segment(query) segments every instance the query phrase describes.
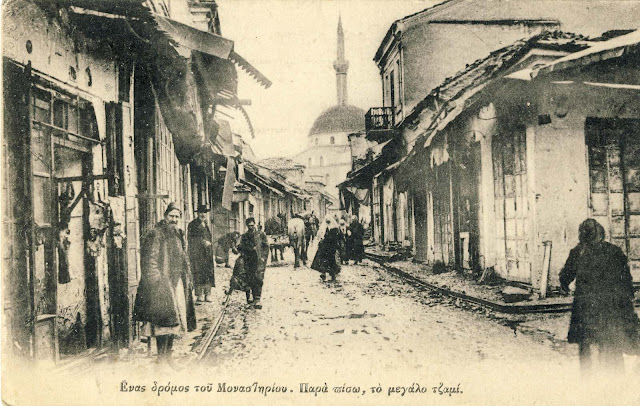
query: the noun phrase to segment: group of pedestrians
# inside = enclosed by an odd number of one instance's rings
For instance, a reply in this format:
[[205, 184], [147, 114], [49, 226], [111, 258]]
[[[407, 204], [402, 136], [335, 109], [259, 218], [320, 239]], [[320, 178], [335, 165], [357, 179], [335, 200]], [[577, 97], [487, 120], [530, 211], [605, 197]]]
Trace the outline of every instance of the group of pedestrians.
[[[158, 362], [180, 370], [172, 357], [174, 339], [196, 328], [195, 303], [211, 302], [211, 288], [215, 286], [215, 281], [212, 234], [207, 222], [207, 216], [210, 210], [206, 205], [200, 205], [196, 211], [196, 218], [188, 226], [186, 240], [184, 233], [178, 226], [183, 211], [174, 203], [170, 203], [164, 213], [164, 218], [144, 235], [141, 246], [141, 276], [136, 295], [132, 319], [142, 323], [141, 336], [155, 337], [157, 346]], [[261, 309], [260, 299], [268, 250], [266, 235], [256, 228], [256, 222], [252, 217], [246, 220], [248, 231], [242, 235], [237, 250], [241, 255], [235, 266], [242, 267], [241, 277], [232, 279], [229, 295], [234, 288], [249, 291], [253, 296], [254, 308]], [[227, 257], [222, 260], [228, 264], [228, 248]]]
[[319, 239], [318, 246], [311, 268], [321, 273], [321, 279], [325, 282], [327, 273], [334, 282], [341, 269], [341, 265], [349, 263], [349, 260], [353, 260], [355, 264], [359, 264], [364, 259], [364, 227], [358, 220], [358, 218], [354, 216], [347, 227], [348, 217], [344, 217], [338, 220], [337, 216], [327, 214], [318, 232]]
[[[142, 334], [156, 339], [158, 360], [177, 368], [171, 357], [174, 338], [196, 328], [195, 302], [211, 302], [211, 288], [215, 286], [212, 233], [207, 223], [208, 206], [199, 206], [196, 212], [197, 218], [189, 224], [187, 233], [188, 247], [183, 231], [177, 226], [183, 212], [172, 202], [166, 208], [163, 219], [144, 235], [141, 247], [141, 275], [134, 306], [134, 320], [144, 323]], [[605, 230], [596, 220], [588, 219], [579, 226], [579, 243], [571, 252], [560, 274], [561, 289], [568, 293], [570, 284], [575, 280], [574, 302], [568, 336], [569, 343], [578, 343], [581, 368], [588, 374], [592, 365], [592, 347], [597, 347], [602, 366], [615, 371], [623, 369], [623, 354], [638, 354], [640, 346], [640, 321], [634, 309], [634, 289], [627, 258], [619, 247], [605, 241]], [[348, 218], [339, 219], [327, 214], [318, 232], [319, 243], [311, 268], [321, 273], [321, 279], [326, 281], [326, 275], [335, 280], [343, 265], [351, 259], [356, 265], [364, 259], [364, 228], [355, 216], [347, 226]], [[246, 291], [247, 300], [255, 309], [261, 309], [261, 295], [269, 247], [266, 235], [258, 229], [254, 218], [247, 218], [247, 232], [241, 236], [237, 251], [240, 255], [236, 262], [227, 295], [236, 290]]]

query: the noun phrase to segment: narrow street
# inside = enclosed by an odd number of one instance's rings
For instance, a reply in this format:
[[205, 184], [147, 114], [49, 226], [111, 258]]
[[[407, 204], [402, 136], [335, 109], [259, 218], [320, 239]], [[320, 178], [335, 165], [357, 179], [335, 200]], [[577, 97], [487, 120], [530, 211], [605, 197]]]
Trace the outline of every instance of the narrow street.
[[385, 271], [373, 262], [367, 261], [362, 265], [343, 266], [336, 282], [322, 282], [318, 273], [305, 266], [294, 271], [291, 259], [282, 264], [267, 266], [263, 293], [263, 309], [257, 310], [247, 305], [243, 292], [234, 292], [225, 318], [202, 363], [208, 375], [228, 384], [249, 378], [266, 384], [281, 383], [300, 390], [297, 384], [322, 385], [326, 382], [330, 386], [353, 382], [366, 386], [383, 384], [386, 398], [389, 385], [407, 386], [416, 383], [431, 387], [442, 383], [450, 387], [478, 385], [497, 371], [511, 370], [514, 380], [527, 374], [534, 365], [540, 365], [552, 376], [578, 373], [577, 350], [571, 346], [557, 346], [545, 335], [535, 331], [526, 334], [480, 312], [467, 311], [456, 306], [448, 299], [419, 290]]
[[[383, 369], [394, 374], [407, 369], [418, 371], [428, 366], [443, 364], [448, 365], [516, 360], [522, 362], [547, 361], [550, 365], [571, 367], [574, 356], [556, 351], [548, 340], [516, 333], [512, 328], [492, 321], [481, 315], [468, 312], [440, 302], [441, 298], [430, 298], [428, 292], [419, 292], [368, 261], [362, 266], [344, 266], [336, 282], [321, 282], [318, 273], [307, 267], [294, 270], [290, 263], [267, 267], [263, 296], [263, 310], [256, 310], [245, 304], [244, 294], [235, 292], [226, 318], [207, 358], [209, 363], [219, 369], [236, 371], [244, 364], [254, 372], [271, 370], [274, 364], [314, 373], [316, 368], [326, 373], [334, 374]], [[341, 360], [339, 364], [328, 360]]]

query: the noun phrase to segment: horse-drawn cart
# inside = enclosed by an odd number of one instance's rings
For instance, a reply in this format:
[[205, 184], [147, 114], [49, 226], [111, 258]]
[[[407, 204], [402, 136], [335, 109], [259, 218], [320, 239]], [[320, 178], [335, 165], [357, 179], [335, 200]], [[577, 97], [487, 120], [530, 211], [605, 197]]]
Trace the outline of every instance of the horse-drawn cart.
[[280, 254], [280, 260], [284, 260], [283, 254], [284, 250], [289, 244], [289, 239], [287, 234], [286, 219], [284, 216], [279, 216], [268, 219], [265, 223], [265, 232], [271, 254], [271, 262], [278, 262], [278, 250]]
[[271, 253], [271, 262], [278, 262], [278, 250], [280, 254], [280, 260], [284, 260], [283, 253], [284, 249], [289, 245], [289, 237], [286, 235], [267, 235], [267, 239]]

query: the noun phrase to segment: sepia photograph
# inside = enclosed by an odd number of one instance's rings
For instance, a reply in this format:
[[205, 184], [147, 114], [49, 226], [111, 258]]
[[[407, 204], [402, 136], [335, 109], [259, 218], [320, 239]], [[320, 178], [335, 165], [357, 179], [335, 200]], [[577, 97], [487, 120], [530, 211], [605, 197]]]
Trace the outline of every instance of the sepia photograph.
[[5, 406], [172, 405], [593, 405], [640, 406], [640, 0], [1, 0], [2, 93], [1, 286], [1, 401]]

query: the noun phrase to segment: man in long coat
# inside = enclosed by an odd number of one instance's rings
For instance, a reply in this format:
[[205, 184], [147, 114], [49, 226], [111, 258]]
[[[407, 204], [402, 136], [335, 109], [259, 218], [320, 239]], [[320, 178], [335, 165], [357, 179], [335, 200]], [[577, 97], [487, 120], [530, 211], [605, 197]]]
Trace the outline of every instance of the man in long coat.
[[253, 297], [253, 304], [256, 309], [261, 309], [261, 296], [267, 259], [269, 254], [269, 247], [266, 234], [256, 228], [255, 218], [251, 217], [246, 220], [248, 231], [241, 236], [241, 240], [238, 249], [243, 259], [246, 273], [248, 277]]
[[191, 292], [192, 284], [188, 258], [185, 248], [184, 233], [176, 226], [183, 212], [172, 202], [166, 209], [163, 220], [145, 234], [141, 247], [141, 277], [136, 296], [133, 314], [133, 320], [144, 322], [143, 331], [147, 330], [147, 334], [156, 338], [159, 362], [166, 362], [173, 366], [171, 358], [174, 337], [179, 336], [186, 331], [193, 331], [196, 327], [195, 309]]
[[206, 301], [211, 302], [210, 295], [211, 287], [215, 285], [215, 280], [212, 245], [212, 235], [209, 227], [207, 223], [207, 213], [211, 210], [205, 205], [200, 205], [196, 212], [197, 216], [188, 226], [188, 230], [187, 234], [191, 269], [193, 275], [196, 293], [198, 302]]
[[587, 219], [579, 226], [579, 244], [571, 250], [565, 265], [560, 274], [560, 282], [563, 290], [568, 291], [570, 282], [576, 280], [573, 307], [567, 342], [579, 344], [580, 363], [584, 373], [588, 374], [591, 368], [591, 346], [596, 345], [599, 350], [599, 358], [604, 367], [616, 372], [624, 368], [622, 353], [637, 353], [638, 337], [640, 323], [633, 307], [634, 291], [631, 276], [626, 256], [619, 247], [604, 241], [605, 232], [602, 226], [594, 219]]

